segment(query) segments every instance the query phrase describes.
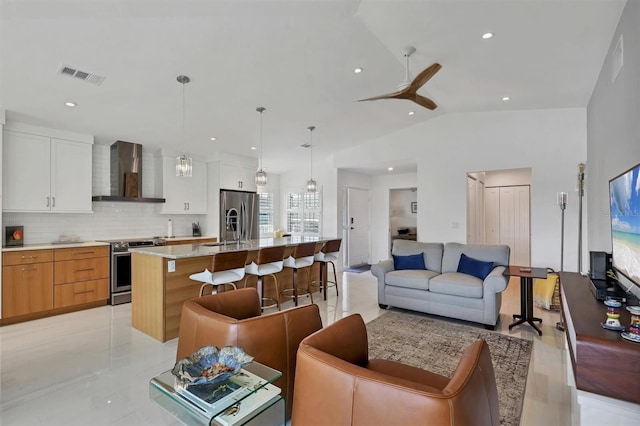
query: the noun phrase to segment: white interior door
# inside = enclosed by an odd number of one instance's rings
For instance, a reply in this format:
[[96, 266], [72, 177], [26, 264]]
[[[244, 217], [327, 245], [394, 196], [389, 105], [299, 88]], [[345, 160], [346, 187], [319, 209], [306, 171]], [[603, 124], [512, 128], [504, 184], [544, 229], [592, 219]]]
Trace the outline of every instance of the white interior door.
[[346, 254], [346, 258], [347, 267], [351, 267], [359, 265], [367, 264], [369, 259], [369, 230], [370, 226], [369, 219], [369, 193], [367, 189], [353, 188], [347, 188], [347, 207], [345, 228], [347, 237]]
[[530, 185], [498, 187], [485, 188], [484, 194], [486, 228], [485, 243], [490, 244], [507, 244], [510, 248], [510, 264], [525, 266], [530, 266]]

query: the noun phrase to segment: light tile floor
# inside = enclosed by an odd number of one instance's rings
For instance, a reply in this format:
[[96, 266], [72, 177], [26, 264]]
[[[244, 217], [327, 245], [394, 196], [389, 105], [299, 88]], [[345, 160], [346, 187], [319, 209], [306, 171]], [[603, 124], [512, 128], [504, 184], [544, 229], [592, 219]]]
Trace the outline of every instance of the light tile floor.
[[[149, 399], [147, 380], [174, 365], [177, 339], [162, 344], [131, 327], [130, 304], [103, 307], [19, 324], [0, 327], [0, 424], [4, 426], [15, 425], [176, 425], [180, 423]], [[508, 328], [513, 313], [519, 313], [519, 283], [513, 279], [504, 294], [498, 332], [534, 340], [534, 345], [521, 421], [521, 425], [570, 425], [570, 393], [566, 381], [566, 368], [563, 335], [554, 328], [560, 314], [536, 309], [536, 316], [543, 318], [543, 337], [539, 336], [525, 324], [510, 332]], [[367, 322], [386, 312], [378, 308], [376, 279], [368, 272], [359, 274], [345, 273], [341, 276], [340, 297], [335, 297], [335, 289], [329, 289], [328, 301], [315, 297], [325, 325], [352, 313], [360, 313]]]

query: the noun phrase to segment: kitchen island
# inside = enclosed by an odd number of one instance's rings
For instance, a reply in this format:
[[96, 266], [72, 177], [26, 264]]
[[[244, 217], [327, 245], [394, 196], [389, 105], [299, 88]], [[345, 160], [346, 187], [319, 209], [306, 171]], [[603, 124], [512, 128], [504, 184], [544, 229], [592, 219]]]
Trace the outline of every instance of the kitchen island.
[[[178, 337], [182, 305], [185, 300], [199, 296], [200, 284], [189, 279], [190, 275], [210, 267], [212, 257], [221, 252], [249, 250], [247, 264], [254, 260], [260, 248], [276, 246], [286, 246], [285, 257], [289, 256], [297, 245], [306, 242], [316, 242], [318, 252], [325, 242], [335, 238], [315, 237], [285, 237], [252, 240], [240, 243], [227, 243], [191, 244], [129, 249], [132, 253], [132, 327], [162, 342]], [[281, 289], [292, 287], [293, 273], [288, 267], [276, 275]], [[319, 281], [319, 264], [312, 266], [312, 279]], [[299, 274], [299, 286], [304, 288], [307, 284], [306, 274]], [[255, 276], [248, 276], [247, 286], [255, 286], [257, 281]], [[265, 297], [278, 297], [268, 292], [274, 286], [266, 286]]]

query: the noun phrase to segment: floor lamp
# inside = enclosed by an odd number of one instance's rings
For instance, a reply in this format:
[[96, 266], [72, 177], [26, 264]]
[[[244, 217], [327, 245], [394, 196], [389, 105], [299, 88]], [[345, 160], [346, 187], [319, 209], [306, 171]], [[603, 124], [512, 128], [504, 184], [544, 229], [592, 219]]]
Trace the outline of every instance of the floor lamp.
[[[567, 205], [568, 199], [568, 193], [564, 192], [558, 192], [557, 195], [557, 203], [561, 210], [561, 242], [560, 271], [563, 271], [564, 267], [564, 226], [565, 210]], [[564, 322], [561, 313], [561, 318], [559, 322], [556, 323], [556, 328], [561, 331], [565, 330], [564, 326]]]
[[584, 190], [585, 164], [581, 162], [578, 166], [578, 180], [577, 184], [578, 202], [579, 211], [578, 226], [578, 273], [582, 273], [582, 240], [583, 216], [582, 212], [583, 204]]

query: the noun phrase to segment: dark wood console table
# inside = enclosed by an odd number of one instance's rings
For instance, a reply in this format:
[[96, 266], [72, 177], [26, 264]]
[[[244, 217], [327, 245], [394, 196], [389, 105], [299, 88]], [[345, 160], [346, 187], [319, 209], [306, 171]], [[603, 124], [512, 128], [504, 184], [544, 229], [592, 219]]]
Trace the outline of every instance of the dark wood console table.
[[[577, 273], [560, 272], [562, 310], [565, 321], [565, 329], [571, 361], [577, 389], [613, 398], [640, 404], [640, 344], [623, 340], [619, 332], [603, 329], [600, 324], [606, 319], [606, 306], [600, 301], [596, 300], [590, 289], [590, 279]], [[630, 313], [623, 307], [620, 311], [620, 323], [628, 328], [630, 321]]]

